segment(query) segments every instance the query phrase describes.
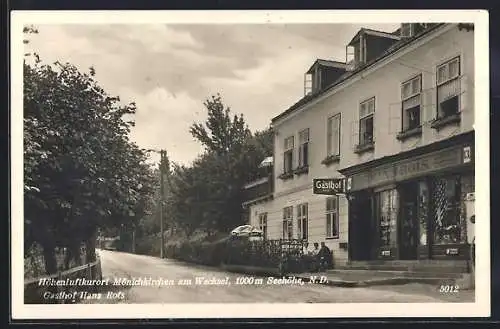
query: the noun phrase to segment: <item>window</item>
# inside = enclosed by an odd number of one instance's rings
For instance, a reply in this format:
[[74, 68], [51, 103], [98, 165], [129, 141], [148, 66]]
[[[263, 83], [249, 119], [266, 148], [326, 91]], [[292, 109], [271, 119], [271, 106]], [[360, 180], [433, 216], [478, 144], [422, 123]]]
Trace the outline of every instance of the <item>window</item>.
[[451, 116], [459, 113], [459, 98], [461, 90], [460, 79], [460, 58], [457, 57], [437, 67], [436, 77], [437, 85], [437, 97], [438, 109], [437, 118], [440, 119]]
[[398, 194], [396, 189], [390, 189], [376, 193], [376, 206], [378, 218], [380, 245], [382, 247], [392, 247], [396, 246], [397, 240], [397, 228], [398, 204]]
[[267, 212], [259, 214], [259, 228], [263, 233], [263, 237], [266, 238], [267, 238]]
[[290, 206], [289, 207], [285, 207], [283, 210], [283, 239], [292, 239], [293, 237], [293, 208], [294, 207]]
[[339, 199], [338, 196], [328, 197], [326, 200], [326, 238], [339, 238], [339, 229], [338, 206], [338, 201]]
[[294, 142], [294, 138], [295, 137], [291, 136], [284, 140], [284, 174], [291, 173], [293, 169], [293, 158]]
[[359, 58], [360, 62], [364, 63], [366, 59], [366, 39], [362, 36], [360, 36], [360, 47], [359, 49], [360, 53]]
[[339, 113], [329, 118], [327, 122], [327, 156], [340, 156], [340, 134], [341, 114]]
[[309, 129], [305, 129], [300, 132], [299, 133], [299, 168], [307, 167], [308, 165], [308, 153], [309, 133]]
[[351, 43], [353, 52], [354, 54], [354, 63], [356, 66], [366, 61], [366, 39], [363, 34], [361, 34], [358, 40], [354, 41]]
[[365, 145], [373, 143], [373, 130], [375, 106], [375, 97], [374, 97], [360, 104], [359, 117], [360, 115], [359, 128], [359, 145]]
[[432, 200], [434, 203], [434, 244], [440, 244], [458, 243], [462, 242], [461, 235], [461, 223], [460, 219], [461, 213], [461, 191], [460, 176], [450, 176], [448, 177], [441, 177], [434, 180], [433, 185], [433, 196]]
[[403, 83], [401, 88], [402, 104], [402, 130], [405, 131], [411, 130], [421, 126], [421, 121], [421, 100], [422, 82], [421, 75], [416, 77]]
[[309, 204], [305, 203], [297, 206], [297, 220], [298, 226], [297, 224], [298, 232], [298, 238], [303, 240], [307, 240], [308, 238], [308, 205]]

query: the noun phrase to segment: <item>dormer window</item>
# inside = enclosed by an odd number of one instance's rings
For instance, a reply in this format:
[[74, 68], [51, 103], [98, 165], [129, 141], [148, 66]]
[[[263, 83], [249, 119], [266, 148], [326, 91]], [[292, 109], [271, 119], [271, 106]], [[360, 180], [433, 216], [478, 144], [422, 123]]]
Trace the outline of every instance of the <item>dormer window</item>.
[[358, 42], [352, 46], [354, 55], [354, 62], [357, 63], [364, 63], [366, 60], [366, 38], [363, 37], [363, 35], [360, 35]]
[[329, 60], [321, 59], [317, 59], [305, 74], [304, 77], [304, 95], [315, 93], [326, 88], [338, 79], [341, 75], [345, 73], [346, 69], [346, 64], [341, 62]]
[[361, 28], [351, 41], [347, 44], [346, 51], [346, 62], [348, 66], [348, 70], [354, 69], [375, 59], [401, 38], [397, 35], [390, 33], [365, 28]]
[[313, 74], [307, 73], [304, 76], [304, 95], [307, 95], [312, 93], [313, 89]]

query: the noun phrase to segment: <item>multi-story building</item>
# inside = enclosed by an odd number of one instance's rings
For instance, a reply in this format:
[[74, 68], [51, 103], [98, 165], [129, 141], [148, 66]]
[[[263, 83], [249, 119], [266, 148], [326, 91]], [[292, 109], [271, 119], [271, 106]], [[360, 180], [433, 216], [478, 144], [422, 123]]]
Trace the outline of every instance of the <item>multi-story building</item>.
[[[474, 190], [474, 35], [472, 24], [412, 24], [403, 24], [394, 34], [362, 28], [348, 44], [346, 61], [317, 60], [306, 73], [304, 97], [271, 121], [275, 135], [272, 173], [265, 182], [274, 188], [265, 191], [267, 196], [248, 203], [251, 223], [257, 226], [265, 226], [268, 239], [298, 238], [314, 242], [325, 242], [333, 252], [335, 263], [341, 265], [351, 261], [389, 260], [468, 259], [467, 231], [470, 224], [464, 214], [463, 197]], [[347, 189], [344, 194], [330, 195], [312, 194], [314, 178], [340, 178], [345, 180]]]

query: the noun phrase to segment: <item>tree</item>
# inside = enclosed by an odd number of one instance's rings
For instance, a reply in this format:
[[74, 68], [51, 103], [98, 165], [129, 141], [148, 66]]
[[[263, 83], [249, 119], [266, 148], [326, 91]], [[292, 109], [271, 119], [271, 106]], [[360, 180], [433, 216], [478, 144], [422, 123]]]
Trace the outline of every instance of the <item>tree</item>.
[[178, 167], [172, 176], [171, 197], [169, 204], [172, 208], [178, 225], [189, 235], [199, 228], [211, 234], [218, 231], [226, 232], [242, 223], [242, 204], [244, 197], [242, 190], [243, 185], [258, 176], [259, 172], [258, 166], [265, 157], [272, 154], [272, 131], [268, 129], [252, 135], [246, 124], [242, 115], [232, 115], [230, 109], [223, 104], [221, 96], [217, 95], [212, 97], [204, 103], [208, 113], [208, 118], [204, 124], [196, 123], [190, 129], [191, 134], [205, 146], [206, 152], [196, 159], [191, 167]]
[[250, 137], [251, 133], [244, 121], [243, 115], [235, 115], [231, 118], [230, 108], [223, 105], [220, 93], [203, 102], [208, 111], [208, 118], [204, 125], [197, 123], [193, 124], [190, 129], [191, 134], [203, 144], [209, 152], [214, 152], [219, 155], [225, 154], [239, 147], [245, 143], [246, 139]]
[[36, 241], [43, 247], [47, 273], [52, 273], [56, 270], [55, 265], [54, 248], [61, 245], [75, 252], [83, 241], [87, 244], [87, 260], [95, 260], [95, 240], [98, 227], [115, 227], [135, 225], [144, 210], [145, 197], [153, 191], [154, 180], [150, 168], [146, 163], [146, 152], [130, 141], [128, 137], [133, 121], [127, 119], [137, 111], [134, 103], [122, 105], [118, 97], [109, 96], [98, 84], [94, 77], [95, 71], [92, 67], [89, 73], [82, 73], [74, 66], [68, 63], [42, 64], [39, 60], [32, 64], [24, 64], [24, 149], [25, 165], [24, 169], [25, 187], [25, 244], [27, 248]]

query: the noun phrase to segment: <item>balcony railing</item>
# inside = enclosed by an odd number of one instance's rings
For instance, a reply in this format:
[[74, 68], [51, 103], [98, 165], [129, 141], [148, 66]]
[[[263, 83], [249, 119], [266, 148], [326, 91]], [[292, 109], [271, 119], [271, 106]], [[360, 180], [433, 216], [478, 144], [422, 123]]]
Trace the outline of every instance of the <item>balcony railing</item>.
[[271, 195], [273, 192], [273, 174], [268, 175], [245, 185], [244, 190], [245, 201], [250, 201], [265, 197]]

